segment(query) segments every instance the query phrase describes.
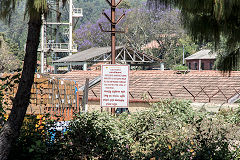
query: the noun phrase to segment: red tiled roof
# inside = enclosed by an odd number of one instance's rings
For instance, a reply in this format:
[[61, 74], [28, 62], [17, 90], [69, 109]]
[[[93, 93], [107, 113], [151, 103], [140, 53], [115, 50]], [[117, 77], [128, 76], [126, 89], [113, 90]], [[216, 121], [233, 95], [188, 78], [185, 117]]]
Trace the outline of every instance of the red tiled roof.
[[[240, 72], [236, 71], [231, 72], [231, 75], [227, 74], [223, 75], [220, 71], [191, 71], [187, 74], [178, 74], [174, 71], [168, 70], [164, 71], [156, 70], [148, 70], [146, 71], [130, 71], [130, 83], [129, 81], [130, 89], [129, 88], [131, 101], [137, 101], [144, 98], [153, 101], [161, 99], [170, 98], [176, 98], [183, 99], [194, 100], [193, 96], [195, 97], [195, 101], [200, 102], [210, 102], [208, 101], [220, 103], [225, 102], [235, 94], [240, 91]], [[56, 75], [51, 75], [53, 76], [61, 78], [74, 80], [78, 83], [79, 87], [83, 86], [85, 83], [85, 79], [88, 78], [91, 80], [101, 75], [101, 71], [74, 71], [66, 74]], [[94, 94], [96, 94], [98, 99], [100, 96], [100, 83], [92, 88], [89, 92], [89, 97], [95, 97]]]

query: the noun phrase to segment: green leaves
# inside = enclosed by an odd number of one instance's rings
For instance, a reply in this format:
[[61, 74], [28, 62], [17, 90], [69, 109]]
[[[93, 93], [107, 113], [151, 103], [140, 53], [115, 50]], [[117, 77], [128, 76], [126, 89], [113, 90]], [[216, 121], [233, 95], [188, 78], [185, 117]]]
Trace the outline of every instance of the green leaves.
[[[52, 127], [54, 127], [54, 122], [52, 123], [47, 120], [50, 117], [46, 116], [27, 115], [24, 120], [23, 125], [20, 131], [20, 135], [16, 142], [14, 143], [10, 154], [9, 159], [17, 160], [24, 159], [45, 160], [60, 160], [64, 157], [63, 156], [67, 157], [68, 156], [63, 154], [67, 151], [65, 151], [66, 145], [64, 137], [60, 132], [52, 130]], [[63, 149], [65, 152], [63, 153]]]
[[[115, 117], [106, 113], [101, 113], [97, 112], [80, 114], [72, 121], [68, 138], [73, 144], [68, 150], [73, 151], [69, 154], [75, 156], [92, 158], [101, 157], [100, 159], [148, 159], [152, 158], [161, 159], [171, 159], [175, 160], [184, 159], [208, 159], [209, 156], [212, 159], [231, 159], [238, 156], [238, 154], [227, 148], [231, 146], [237, 150], [238, 148], [231, 143], [232, 139], [232, 136], [236, 135], [237, 128], [240, 129], [236, 125], [238, 122], [229, 117], [237, 117], [238, 112], [225, 112], [229, 115], [224, 118], [220, 115], [223, 113], [215, 114], [210, 114], [202, 112], [197, 112], [192, 109], [187, 101], [169, 100], [165, 100], [158, 103], [153, 104], [152, 108], [144, 111], [133, 113], [129, 115], [125, 113]], [[235, 136], [235, 140], [239, 140], [239, 135], [237, 139]]]
[[17, 0], [1, 0], [0, 3], [0, 19], [7, 21], [10, 20], [11, 15], [13, 12], [17, 3]]
[[47, 10], [47, 0], [34, 0], [34, 3], [32, 7], [35, 8], [37, 8], [35, 9], [39, 12], [43, 10], [43, 11], [46, 10]]
[[55, 140], [52, 140], [49, 133], [52, 123], [41, 123], [39, 126], [39, 118], [33, 115], [28, 117], [21, 130], [21, 135], [15, 144], [10, 158], [15, 159], [47, 159], [62, 160], [69, 159], [73, 160], [82, 159], [114, 159], [119, 160], [136, 159], [150, 159], [152, 158], [164, 160], [195, 159], [233, 159], [239, 157], [239, 146], [233, 143], [240, 140], [238, 132], [239, 130], [239, 109], [236, 111], [221, 111], [215, 114], [204, 113], [195, 111], [190, 107], [188, 101], [169, 100], [165, 100], [158, 103], [153, 104], [152, 108], [143, 111], [130, 114], [124, 113], [118, 116], [113, 116], [108, 113], [93, 112], [89, 113], [84, 113], [77, 115], [75, 119], [71, 121], [68, 131], [64, 134], [55, 134]]
[[239, 37], [240, 33], [239, 21], [240, 17], [240, 0], [147, 0], [150, 4], [157, 1], [159, 6], [163, 3], [166, 5], [172, 5], [180, 9], [181, 11], [182, 20], [184, 27], [190, 36], [195, 40], [201, 42], [213, 42], [215, 45], [215, 49], [219, 49], [224, 48], [225, 50], [221, 54], [223, 55], [219, 67], [220, 70], [226, 71], [235, 69], [239, 67], [239, 63], [240, 61], [239, 57], [240, 39]]
[[71, 122], [69, 134], [68, 133], [69, 139], [74, 145], [70, 147], [72, 151], [77, 150], [69, 154], [73, 156], [73, 160], [75, 156], [84, 157], [84, 156], [91, 157], [100, 157], [103, 159], [110, 159], [114, 158], [119, 159], [127, 159], [129, 155], [126, 145], [127, 145], [125, 137], [122, 135], [123, 133], [118, 125], [119, 123], [115, 121], [116, 119], [107, 113], [92, 112], [94, 113], [81, 114], [76, 117], [76, 119]]

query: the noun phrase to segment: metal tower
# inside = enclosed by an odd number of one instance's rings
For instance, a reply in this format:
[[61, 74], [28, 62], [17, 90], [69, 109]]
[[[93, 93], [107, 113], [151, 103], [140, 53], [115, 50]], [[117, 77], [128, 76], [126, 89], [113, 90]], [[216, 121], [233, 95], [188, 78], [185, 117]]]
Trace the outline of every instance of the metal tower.
[[41, 31], [41, 44], [39, 50], [37, 50], [41, 52], [41, 73], [45, 73], [44, 66], [45, 61], [46, 63], [46, 58], [48, 55], [52, 55], [52, 59], [56, 60], [59, 55], [61, 54], [66, 56], [71, 55], [72, 55], [73, 52], [77, 52], [77, 46], [73, 41], [73, 32], [74, 18], [78, 18], [83, 16], [82, 8], [75, 8], [73, 4], [72, 0], [68, 0], [66, 5], [63, 10], [62, 4], [63, 5], [61, 1], [59, 0], [48, 0], [49, 15], [47, 19], [45, 19], [43, 15], [42, 18], [43, 22], [42, 26]]

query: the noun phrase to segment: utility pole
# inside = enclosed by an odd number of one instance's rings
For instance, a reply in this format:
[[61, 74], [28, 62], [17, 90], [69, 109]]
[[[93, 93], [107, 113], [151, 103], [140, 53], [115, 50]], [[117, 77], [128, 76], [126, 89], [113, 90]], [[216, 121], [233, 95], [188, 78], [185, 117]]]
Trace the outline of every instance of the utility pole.
[[116, 4], [116, 1], [115, 0], [111, 0], [111, 2], [108, 1], [110, 0], [106, 0], [109, 5], [110, 5], [111, 9], [111, 18], [109, 18], [109, 16], [104, 12], [102, 13], [107, 19], [111, 24], [111, 30], [109, 31], [105, 31], [100, 23], [99, 25], [102, 32], [110, 32], [111, 34], [111, 64], [115, 64], [116, 50], [116, 33], [125, 33], [125, 31], [117, 31], [116, 29], [116, 25], [122, 20], [125, 15], [125, 13], [123, 13], [121, 17], [116, 21], [115, 18], [116, 20], [116, 9], [118, 5], [123, 1], [121, 0]]
[[[104, 12], [102, 13], [108, 20], [111, 24], [111, 31], [105, 31], [100, 23], [99, 25], [102, 32], [110, 32], [111, 34], [111, 64], [115, 64], [116, 62], [115, 63], [116, 51], [116, 33], [126, 33], [123, 31], [116, 31], [116, 26], [122, 19], [125, 15], [125, 13], [123, 13], [121, 17], [116, 21], [115, 22], [116, 16], [116, 9], [118, 5], [123, 1], [121, 0], [116, 4], [116, 1], [115, 0], [111, 0], [111, 2], [108, 1], [110, 0], [106, 0], [106, 2], [110, 5], [111, 9], [111, 18], [109, 18], [109, 16]], [[114, 114], [115, 114], [115, 108], [111, 108], [111, 113]]]
[[115, 18], [116, 10], [115, 12], [116, 8], [114, 7], [115, 5], [115, 0], [111, 0], [112, 3], [110, 4], [112, 4], [111, 9], [111, 23], [112, 21], [111, 29], [112, 33], [111, 31], [111, 50], [112, 54], [111, 56], [112, 64], [115, 64], [116, 50], [116, 45], [115, 47], [116, 43], [116, 39], [115, 30], [116, 32]]

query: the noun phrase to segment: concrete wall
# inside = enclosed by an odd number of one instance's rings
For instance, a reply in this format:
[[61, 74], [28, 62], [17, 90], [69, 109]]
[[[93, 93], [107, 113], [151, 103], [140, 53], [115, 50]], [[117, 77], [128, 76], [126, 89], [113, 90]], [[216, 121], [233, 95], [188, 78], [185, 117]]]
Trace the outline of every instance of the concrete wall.
[[[239, 106], [239, 104], [232, 104], [224, 103], [220, 104], [214, 103], [202, 103], [194, 102], [189, 105], [195, 110], [200, 111], [215, 112], [217, 112], [221, 110], [236, 110]], [[139, 103], [133, 102], [135, 103], [130, 103], [129, 109], [130, 113], [135, 112], [136, 112], [149, 109], [151, 107], [149, 103]], [[88, 112], [97, 111], [101, 111], [100, 103], [95, 101], [90, 101], [88, 105]], [[109, 108], [103, 108], [103, 111], [111, 112], [111, 109]]]
[[[145, 103], [133, 102], [135, 103], [130, 103], [129, 106], [128, 110], [130, 111], [128, 112], [136, 112], [148, 109], [150, 106], [150, 104], [149, 103]], [[96, 111], [101, 111], [100, 102], [94, 101], [89, 101], [88, 104], [88, 110], [89, 112]], [[112, 110], [109, 108], [103, 108], [103, 112], [104, 111], [110, 112]]]

